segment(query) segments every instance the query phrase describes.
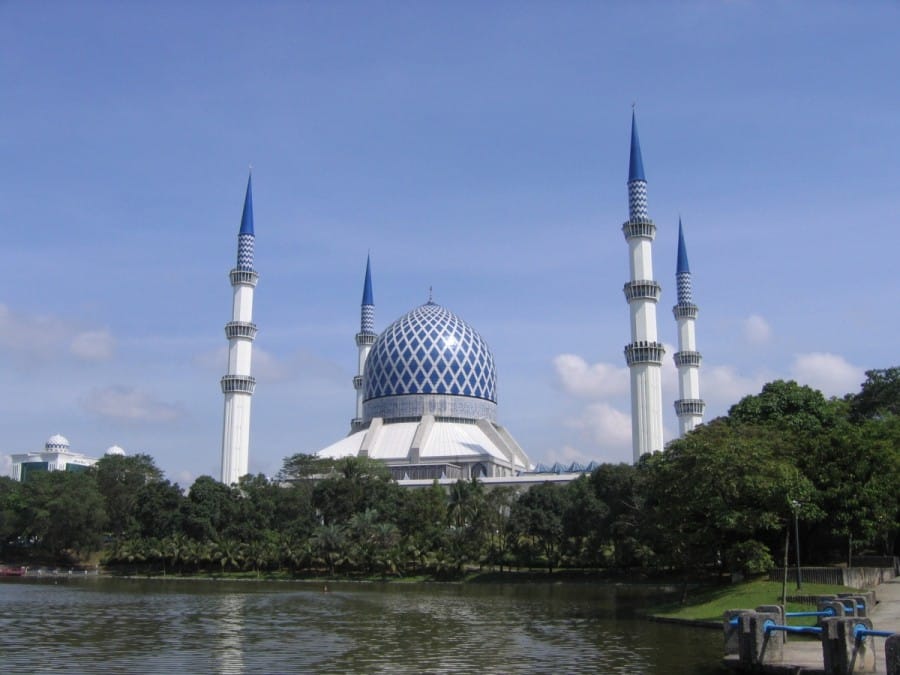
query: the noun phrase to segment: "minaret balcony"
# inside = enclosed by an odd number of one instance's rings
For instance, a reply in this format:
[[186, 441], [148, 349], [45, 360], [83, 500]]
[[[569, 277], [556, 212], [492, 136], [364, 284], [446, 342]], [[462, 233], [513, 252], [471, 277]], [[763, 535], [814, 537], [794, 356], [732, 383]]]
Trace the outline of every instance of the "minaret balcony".
[[232, 286], [243, 285], [247, 285], [255, 287], [257, 284], [259, 276], [255, 270], [235, 269], [230, 270], [230, 277]]
[[363, 387], [364, 380], [362, 376], [358, 375], [353, 377], [353, 383], [354, 389], [359, 390]]
[[647, 218], [634, 217], [625, 222], [622, 226], [622, 230], [626, 240], [633, 238], [643, 238], [651, 240], [655, 238], [656, 227], [653, 221]]
[[664, 346], [660, 342], [646, 341], [636, 341], [626, 346], [624, 350], [627, 364], [629, 366], [646, 363], [651, 364], [661, 365], [665, 352]]
[[697, 305], [690, 303], [679, 303], [673, 307], [673, 313], [676, 319], [696, 319], [698, 313], [698, 309]]
[[696, 351], [682, 351], [674, 353], [674, 362], [677, 367], [688, 366], [699, 367], [701, 362], [701, 354]]
[[700, 399], [683, 399], [674, 401], [674, 405], [677, 416], [702, 416], [706, 405], [704, 401]]
[[369, 346], [373, 345], [377, 337], [376, 333], [365, 332], [361, 332], [356, 335], [356, 344], [360, 347], [365, 346]]
[[227, 339], [240, 338], [254, 340], [258, 330], [256, 324], [248, 322], [234, 321], [225, 324], [225, 331]]
[[657, 303], [661, 292], [661, 287], [658, 282], [651, 280], [637, 280], [626, 283], [623, 288], [626, 299], [629, 303], [635, 300], [647, 299]]
[[221, 380], [221, 386], [223, 394], [232, 393], [242, 393], [253, 394], [256, 382], [254, 377], [250, 376], [236, 375], [226, 375]]

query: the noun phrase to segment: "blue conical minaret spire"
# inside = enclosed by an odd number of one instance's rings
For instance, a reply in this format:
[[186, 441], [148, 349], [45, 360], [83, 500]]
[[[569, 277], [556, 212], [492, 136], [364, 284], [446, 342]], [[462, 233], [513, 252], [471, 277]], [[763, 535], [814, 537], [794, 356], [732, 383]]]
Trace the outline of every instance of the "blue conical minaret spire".
[[254, 261], [254, 243], [255, 239], [253, 217], [252, 190], [252, 173], [248, 178], [241, 223], [239, 233], [237, 269], [242, 270], [252, 270]]
[[641, 151], [634, 110], [632, 117], [631, 140], [631, 144], [629, 168], [629, 182], [637, 180], [646, 181], [643, 166]]
[[701, 362], [701, 355], [696, 345], [695, 323], [698, 313], [698, 307], [693, 303], [692, 290], [692, 279], [688, 259], [681, 218], [679, 216], [679, 228], [676, 273], [677, 303], [672, 309], [678, 326], [678, 343], [679, 351], [674, 354], [674, 360], [678, 372], [679, 390], [679, 398], [674, 404], [679, 423], [680, 436], [686, 434], [702, 422], [705, 403], [700, 397], [700, 383], [699, 370]]
[[376, 338], [374, 323], [374, 299], [371, 270], [371, 258], [367, 255], [366, 267], [361, 306], [361, 317], [360, 332], [356, 334], [355, 339], [358, 350], [358, 373], [353, 379], [353, 385], [356, 392], [356, 415], [351, 421], [351, 429], [355, 431], [363, 427], [363, 403], [365, 391], [364, 381], [365, 365], [368, 355]]
[[632, 220], [649, 219], [647, 201], [647, 183], [644, 171], [641, 151], [634, 110], [632, 120], [628, 186], [629, 200], [629, 215]]
[[676, 274], [677, 290], [677, 298], [678, 304], [692, 304], [692, 285], [691, 276], [686, 247], [684, 239], [682, 222], [679, 216], [678, 244]]
[[366, 267], [363, 292], [361, 306], [361, 333], [374, 333], [374, 300], [371, 273], [371, 265], [370, 256], [367, 255]]

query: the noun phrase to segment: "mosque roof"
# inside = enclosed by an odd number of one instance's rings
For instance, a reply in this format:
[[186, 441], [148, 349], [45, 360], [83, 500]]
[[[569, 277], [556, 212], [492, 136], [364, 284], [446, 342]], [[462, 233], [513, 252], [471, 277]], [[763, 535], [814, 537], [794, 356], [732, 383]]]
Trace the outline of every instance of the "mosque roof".
[[491, 458], [496, 461], [509, 464], [518, 471], [527, 471], [530, 467], [530, 462], [522, 450], [503, 427], [487, 420], [481, 420], [476, 423], [436, 419], [430, 416], [425, 416], [419, 420], [406, 422], [384, 423], [379, 419], [373, 422], [369, 428], [355, 432], [318, 452], [319, 457], [336, 459], [357, 455], [364, 447], [368, 457], [392, 464], [400, 464], [410, 461], [411, 450], [415, 448], [419, 463], [430, 463], [468, 461]]
[[492, 352], [485, 341], [470, 325], [442, 306], [430, 301], [401, 317], [389, 326], [375, 341], [365, 364], [365, 401], [389, 397], [415, 395], [442, 395], [480, 399], [496, 403], [496, 374]]

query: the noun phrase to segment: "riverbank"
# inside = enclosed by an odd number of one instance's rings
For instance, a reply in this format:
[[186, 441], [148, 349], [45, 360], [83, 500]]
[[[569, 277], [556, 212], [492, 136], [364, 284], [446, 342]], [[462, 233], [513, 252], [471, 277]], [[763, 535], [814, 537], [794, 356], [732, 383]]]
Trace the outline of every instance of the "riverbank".
[[[679, 623], [704, 627], [713, 627], [721, 629], [722, 616], [726, 610], [741, 608], [753, 608], [764, 605], [781, 604], [782, 592], [782, 583], [764, 580], [757, 580], [723, 586], [700, 588], [690, 593], [686, 604], [674, 603], [663, 604], [649, 611], [649, 618], [659, 621]], [[804, 584], [802, 591], [805, 597], [793, 599], [795, 591], [787, 593], [786, 611], [799, 611], [810, 606], [805, 598], [812, 596], [854, 592], [856, 589], [838, 585], [820, 584]]]

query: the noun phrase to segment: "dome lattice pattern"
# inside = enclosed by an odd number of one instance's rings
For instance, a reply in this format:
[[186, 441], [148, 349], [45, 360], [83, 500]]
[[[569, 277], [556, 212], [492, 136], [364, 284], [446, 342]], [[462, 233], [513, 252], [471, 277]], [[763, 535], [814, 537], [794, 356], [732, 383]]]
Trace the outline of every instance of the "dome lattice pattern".
[[378, 337], [372, 348], [365, 365], [365, 399], [369, 400], [383, 397], [416, 394], [438, 394], [479, 398], [496, 403], [496, 376], [493, 356], [488, 346], [476, 331], [450, 311], [434, 303], [430, 302], [416, 308], [393, 323]]

